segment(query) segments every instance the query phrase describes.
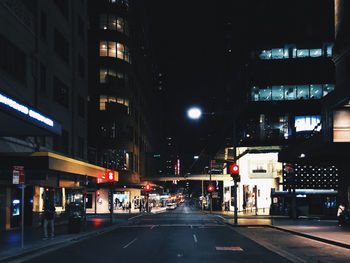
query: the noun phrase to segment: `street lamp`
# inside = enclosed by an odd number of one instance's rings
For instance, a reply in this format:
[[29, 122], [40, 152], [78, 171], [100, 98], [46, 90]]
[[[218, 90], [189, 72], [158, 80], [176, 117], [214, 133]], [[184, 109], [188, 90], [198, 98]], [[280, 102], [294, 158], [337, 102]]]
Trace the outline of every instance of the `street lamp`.
[[196, 107], [193, 107], [187, 110], [187, 115], [190, 119], [197, 120], [201, 118], [202, 114], [202, 112], [200, 108]]

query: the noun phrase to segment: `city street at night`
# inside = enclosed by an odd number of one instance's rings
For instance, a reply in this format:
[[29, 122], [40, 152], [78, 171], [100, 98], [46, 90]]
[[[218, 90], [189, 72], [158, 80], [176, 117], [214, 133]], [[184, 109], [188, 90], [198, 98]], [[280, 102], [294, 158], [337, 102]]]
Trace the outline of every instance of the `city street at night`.
[[236, 262], [271, 262], [319, 263], [350, 262], [350, 58], [350, 0], [176, 0], [0, 0], [0, 263], [29, 263], [170, 262], [209, 263]]
[[349, 262], [350, 258], [348, 249], [323, 243], [263, 226], [251, 226], [233, 227], [225, 223], [222, 216], [204, 214], [191, 206], [183, 204], [173, 211], [156, 214], [145, 214], [135, 216], [130, 224], [119, 227], [112, 231], [78, 242], [70, 242], [63, 247], [54, 249], [49, 252], [42, 251], [11, 262], [76, 262]]

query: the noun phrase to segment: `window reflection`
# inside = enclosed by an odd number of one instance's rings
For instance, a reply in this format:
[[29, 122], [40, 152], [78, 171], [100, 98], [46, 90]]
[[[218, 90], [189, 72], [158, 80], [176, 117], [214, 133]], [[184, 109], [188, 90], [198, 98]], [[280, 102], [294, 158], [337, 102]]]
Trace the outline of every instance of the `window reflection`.
[[296, 86], [288, 85], [286, 85], [284, 90], [285, 94], [285, 100], [295, 100], [296, 98]]
[[297, 86], [297, 99], [308, 99], [309, 97], [309, 85], [301, 85]]

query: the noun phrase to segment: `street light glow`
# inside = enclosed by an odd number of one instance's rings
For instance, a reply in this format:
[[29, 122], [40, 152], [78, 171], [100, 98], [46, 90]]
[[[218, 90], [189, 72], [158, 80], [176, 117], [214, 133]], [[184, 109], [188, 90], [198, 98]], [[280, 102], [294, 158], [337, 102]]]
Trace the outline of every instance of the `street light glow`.
[[188, 117], [191, 119], [199, 119], [201, 117], [202, 113], [201, 109], [200, 109], [196, 107], [192, 107], [194, 108], [190, 108], [187, 112]]

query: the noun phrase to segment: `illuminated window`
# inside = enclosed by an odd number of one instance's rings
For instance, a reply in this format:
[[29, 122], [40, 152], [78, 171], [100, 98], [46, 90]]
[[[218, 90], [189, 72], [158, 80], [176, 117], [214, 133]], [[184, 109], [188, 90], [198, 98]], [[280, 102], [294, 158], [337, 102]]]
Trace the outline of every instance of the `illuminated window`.
[[120, 59], [124, 59], [124, 45], [119, 43], [117, 43], [117, 57]]
[[326, 84], [324, 85], [323, 86], [323, 96], [325, 96], [334, 90], [334, 85], [332, 84]]
[[128, 24], [126, 20], [124, 18], [113, 15], [101, 14], [100, 17], [100, 26], [99, 28], [103, 30], [116, 30], [127, 35], [128, 35]]
[[276, 49], [272, 49], [272, 59], [283, 59], [284, 55], [284, 50], [282, 48], [278, 48]]
[[307, 131], [313, 131], [315, 128], [317, 132], [321, 130], [321, 117], [316, 115], [317, 116], [295, 116], [295, 124], [296, 132]]
[[109, 15], [108, 18], [107, 25], [107, 29], [112, 30], [116, 30], [117, 28], [117, 17], [114, 15]]
[[105, 95], [100, 95], [100, 110], [102, 111], [106, 109], [107, 96]]
[[257, 87], [253, 87], [252, 89], [251, 96], [251, 100], [254, 101], [259, 101], [259, 88]]
[[298, 49], [297, 52], [297, 57], [299, 58], [308, 57], [309, 55], [309, 50], [307, 49]]
[[310, 98], [318, 99], [322, 98], [322, 85], [310, 85]]
[[107, 41], [100, 41], [100, 56], [106, 56], [108, 55], [107, 48]]
[[272, 86], [272, 100], [283, 100], [284, 97], [283, 86]]
[[310, 49], [310, 57], [318, 57], [322, 56], [322, 49]]
[[333, 44], [329, 45], [327, 47], [327, 57], [331, 57], [332, 55]]
[[266, 101], [271, 100], [271, 88], [269, 87], [264, 88], [266, 89], [262, 89], [262, 87], [259, 91], [260, 99], [262, 101]]
[[112, 41], [109, 41], [108, 44], [108, 56], [111, 57], [116, 57], [116, 49], [117, 43]]
[[265, 59], [263, 60], [270, 59], [271, 59], [271, 50], [262, 50], [259, 56], [260, 59]]
[[295, 100], [296, 98], [296, 86], [290, 85], [288, 85], [284, 87], [284, 94], [285, 100]]
[[307, 85], [298, 85], [297, 88], [297, 99], [309, 99], [309, 86]]

